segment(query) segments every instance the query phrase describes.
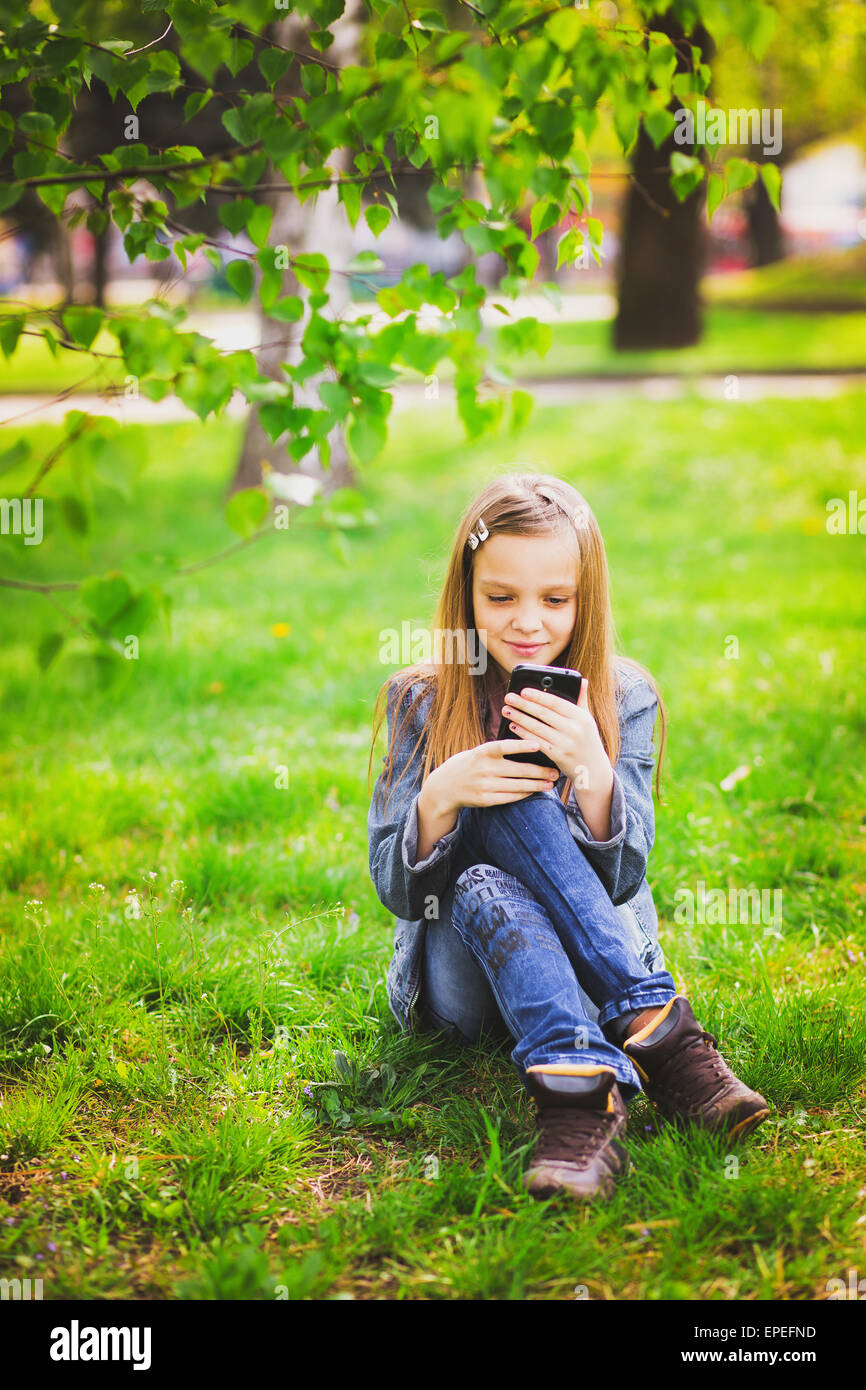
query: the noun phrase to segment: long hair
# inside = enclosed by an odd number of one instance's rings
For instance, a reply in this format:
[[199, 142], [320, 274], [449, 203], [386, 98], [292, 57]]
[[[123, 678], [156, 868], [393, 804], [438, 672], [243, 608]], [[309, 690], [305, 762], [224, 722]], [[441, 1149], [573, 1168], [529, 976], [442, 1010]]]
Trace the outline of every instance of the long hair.
[[[645, 677], [658, 697], [661, 719], [661, 736], [656, 773], [656, 797], [661, 799], [660, 776], [666, 738], [666, 715], [654, 678], [638, 663], [616, 654], [616, 637], [611, 610], [606, 552], [597, 522], [585, 499], [571, 484], [550, 475], [514, 473], [492, 480], [466, 509], [459, 522], [434, 622], [434, 633], [462, 637], [463, 652], [469, 651], [470, 633], [474, 633], [473, 572], [475, 550], [469, 544], [470, 533], [477, 532], [482, 519], [489, 535], [562, 536], [577, 550], [578, 576], [575, 622], [570, 641], [558, 662], [581, 672], [588, 682], [588, 705], [596, 721], [605, 752], [614, 766], [620, 753], [616, 662], [624, 663]], [[396, 693], [399, 716], [395, 718], [385, 764], [386, 807], [394, 789], [395, 756], [410, 727], [415, 710], [432, 694], [430, 709], [415, 748], [426, 738], [422, 780], [451, 756], [485, 742], [481, 711], [481, 684], [491, 678], [471, 673], [467, 660], [441, 660], [441, 643], [434, 643], [434, 661], [409, 667], [387, 678], [379, 691], [373, 715], [373, 735], [368, 766], [368, 789], [375, 743], [386, 713], [389, 688]], [[411, 702], [404, 701], [404, 694], [418, 681], [422, 687]], [[573, 780], [567, 779], [561, 798], [565, 804], [569, 799]]]

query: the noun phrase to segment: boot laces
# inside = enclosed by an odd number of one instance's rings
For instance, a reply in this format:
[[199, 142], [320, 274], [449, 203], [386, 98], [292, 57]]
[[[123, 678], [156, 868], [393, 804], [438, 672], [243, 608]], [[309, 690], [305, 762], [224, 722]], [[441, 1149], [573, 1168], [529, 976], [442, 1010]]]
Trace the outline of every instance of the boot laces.
[[545, 1107], [538, 1112], [539, 1137], [534, 1154], [534, 1160], [554, 1159], [583, 1162], [592, 1159], [597, 1153], [601, 1143], [606, 1139], [616, 1118], [616, 1112], [591, 1108], [569, 1106], [565, 1107]]
[[672, 1055], [662, 1073], [652, 1078], [653, 1084], [660, 1084], [678, 1094], [683, 1095], [683, 1082], [687, 1088], [689, 1099], [698, 1106], [712, 1099], [729, 1077], [729, 1069], [718, 1051], [717, 1039], [705, 1030], [701, 1030], [699, 1035], [694, 1035], [687, 1040], [682, 1048]]

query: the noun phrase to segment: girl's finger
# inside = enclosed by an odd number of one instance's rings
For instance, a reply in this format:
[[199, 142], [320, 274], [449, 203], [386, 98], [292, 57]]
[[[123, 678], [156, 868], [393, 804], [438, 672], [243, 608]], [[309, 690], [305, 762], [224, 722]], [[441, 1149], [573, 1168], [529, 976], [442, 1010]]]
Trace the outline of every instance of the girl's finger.
[[530, 697], [516, 696], [509, 694], [503, 704], [502, 714], [509, 719], [509, 711], [527, 717], [533, 716], [554, 730], [567, 731], [571, 726], [570, 711], [575, 707], [569, 702], [562, 701], [560, 697], [550, 695], [546, 692], [534, 691]]
[[525, 732], [525, 737], [533, 737], [537, 740], [548, 740], [558, 731], [557, 727], [543, 721], [523, 712], [520, 712], [514, 716], [513, 722], [519, 732]]
[[544, 789], [548, 783], [543, 783], [524, 778], [510, 781], [508, 787], [501, 792], [494, 792], [493, 795], [512, 795], [516, 792], [523, 794], [532, 794]]
[[556, 770], [533, 764], [506, 762], [499, 771], [498, 775], [506, 777], [511, 780], [516, 780], [528, 778], [535, 779], [540, 782], [555, 781], [561, 774]]

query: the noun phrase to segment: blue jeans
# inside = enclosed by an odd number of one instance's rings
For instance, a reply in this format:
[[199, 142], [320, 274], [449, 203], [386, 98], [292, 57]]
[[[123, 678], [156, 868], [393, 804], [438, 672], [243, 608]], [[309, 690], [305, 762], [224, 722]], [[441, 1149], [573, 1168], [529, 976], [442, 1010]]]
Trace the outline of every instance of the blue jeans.
[[[606, 1037], [603, 1028], [630, 1011], [665, 1005], [675, 993], [674, 980], [668, 971], [648, 971], [600, 880], [572, 836], [562, 802], [554, 794], [540, 793], [516, 802], [484, 808], [465, 808], [461, 813], [461, 837], [455, 852], [451, 926], [430, 923], [421, 1004], [425, 1013], [435, 1025], [453, 1024], [463, 1036], [473, 1036], [483, 1019], [483, 990], [462, 991], [450, 1001], [443, 973], [459, 967], [460, 943], [480, 968], [516, 1046], [510, 1054], [526, 1086], [525, 1072], [529, 1066], [577, 1063], [612, 1067], [626, 1102], [641, 1090], [640, 1079], [628, 1057]], [[598, 1007], [597, 1021], [587, 1014], [583, 993]]]

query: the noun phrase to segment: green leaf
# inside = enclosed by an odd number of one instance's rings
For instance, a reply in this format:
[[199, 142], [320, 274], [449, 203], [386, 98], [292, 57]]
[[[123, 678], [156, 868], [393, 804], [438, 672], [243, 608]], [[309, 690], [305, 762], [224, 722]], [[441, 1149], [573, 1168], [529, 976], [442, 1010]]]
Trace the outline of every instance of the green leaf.
[[244, 538], [250, 537], [260, 529], [269, 511], [270, 503], [267, 493], [262, 488], [250, 488], [235, 493], [228, 501], [225, 508], [225, 518], [231, 529]]
[[516, 432], [523, 428], [530, 416], [534, 406], [534, 399], [531, 394], [520, 389], [516, 389], [511, 394], [512, 420], [511, 428], [512, 432]]
[[644, 126], [656, 150], [671, 135], [676, 123], [674, 114], [666, 108], [653, 108], [644, 115]]
[[367, 272], [374, 273], [385, 269], [385, 263], [379, 254], [370, 250], [359, 252], [352, 258], [347, 267], [350, 272]]
[[380, 389], [389, 386], [398, 378], [399, 372], [386, 363], [379, 361], [367, 359], [363, 359], [358, 362], [358, 374], [361, 380], [370, 385]]
[[710, 172], [708, 179], [707, 196], [707, 217], [709, 221], [727, 193], [726, 186], [724, 178], [715, 172]]
[[220, 207], [218, 215], [221, 222], [235, 235], [239, 234], [242, 229], [246, 227], [248, 220], [255, 210], [255, 205], [251, 198], [243, 198], [236, 201], [227, 203]]
[[563, 214], [561, 207], [554, 199], [540, 198], [533, 204], [530, 217], [531, 227], [531, 236], [534, 241], [543, 232], [549, 228], [556, 225], [561, 221]]
[[670, 180], [670, 185], [678, 201], [682, 202], [694, 192], [704, 178], [706, 172], [705, 167], [698, 157], [684, 154], [678, 150], [671, 154], [671, 162], [672, 176]]
[[[259, 138], [258, 122], [261, 118], [261, 113], [254, 97], [245, 102], [243, 106], [238, 109], [229, 109], [223, 112], [221, 117], [222, 123], [229, 134], [241, 146], [245, 147], [254, 144]], [[268, 97], [268, 102], [272, 104], [272, 98]]]
[[304, 253], [293, 258], [292, 267], [299, 283], [314, 292], [321, 292], [326, 286], [330, 271], [329, 264], [325, 256], [320, 253]]
[[38, 111], [30, 111], [21, 113], [18, 122], [18, 128], [22, 133], [42, 135], [52, 133], [55, 128], [55, 123], [51, 115], [46, 112]]
[[28, 440], [20, 438], [8, 448], [0, 452], [0, 476], [22, 465], [32, 457], [32, 447]]
[[21, 184], [7, 183], [0, 187], [0, 213], [4, 212], [15, 205], [23, 195], [25, 189]]
[[725, 175], [728, 191], [732, 194], [748, 187], [756, 180], [758, 173], [756, 164], [738, 157], [734, 157], [727, 160], [725, 166]]
[[184, 124], [188, 123], [200, 112], [213, 96], [213, 92], [209, 89], [203, 92], [193, 92], [187, 99], [184, 106]]
[[3, 319], [0, 323], [0, 348], [6, 358], [10, 358], [14, 351], [24, 326], [24, 316], [15, 316]]
[[361, 184], [345, 182], [340, 185], [338, 199], [345, 207], [347, 218], [352, 228], [356, 227], [361, 211]]
[[347, 443], [360, 464], [366, 464], [375, 459], [383, 449], [387, 436], [386, 421], [381, 417], [366, 410], [363, 414], [355, 416], [348, 428], [346, 435]]
[[84, 581], [81, 588], [82, 601], [98, 628], [105, 628], [112, 618], [128, 606], [133, 596], [131, 585], [121, 573], [113, 573], [100, 577], [92, 577]]
[[238, 259], [229, 263], [226, 269], [226, 277], [229, 284], [235, 291], [241, 299], [246, 300], [250, 297], [254, 282], [254, 270], [250, 261], [245, 259]]
[[264, 49], [258, 56], [258, 65], [260, 70], [271, 89], [287, 73], [295, 55], [275, 49]]
[[268, 317], [283, 322], [297, 322], [303, 317], [304, 309], [303, 301], [298, 296], [287, 296], [278, 300], [267, 309]]
[[87, 534], [89, 527], [89, 518], [86, 510], [80, 499], [72, 494], [67, 494], [58, 499], [62, 518], [69, 529], [75, 534], [82, 536]]
[[365, 219], [374, 237], [378, 237], [391, 221], [391, 211], [377, 203], [365, 209], [364, 213]]
[[247, 232], [255, 246], [261, 248], [266, 245], [273, 214], [272, 208], [263, 203], [256, 206], [247, 221]]
[[85, 348], [89, 349], [98, 334], [104, 318], [104, 312], [98, 308], [88, 307], [73, 307], [63, 312], [62, 321], [70, 337]]
[[319, 395], [323, 404], [336, 413], [344, 416], [351, 404], [351, 396], [348, 390], [339, 382], [325, 381], [319, 387]]
[[44, 673], [56, 658], [63, 646], [65, 638], [62, 632], [55, 631], [43, 637], [39, 643], [37, 650], [37, 659], [40, 670]]
[[780, 198], [782, 178], [780, 170], [777, 165], [770, 163], [765, 163], [760, 166], [761, 177], [771, 202], [776, 211], [780, 212]]

